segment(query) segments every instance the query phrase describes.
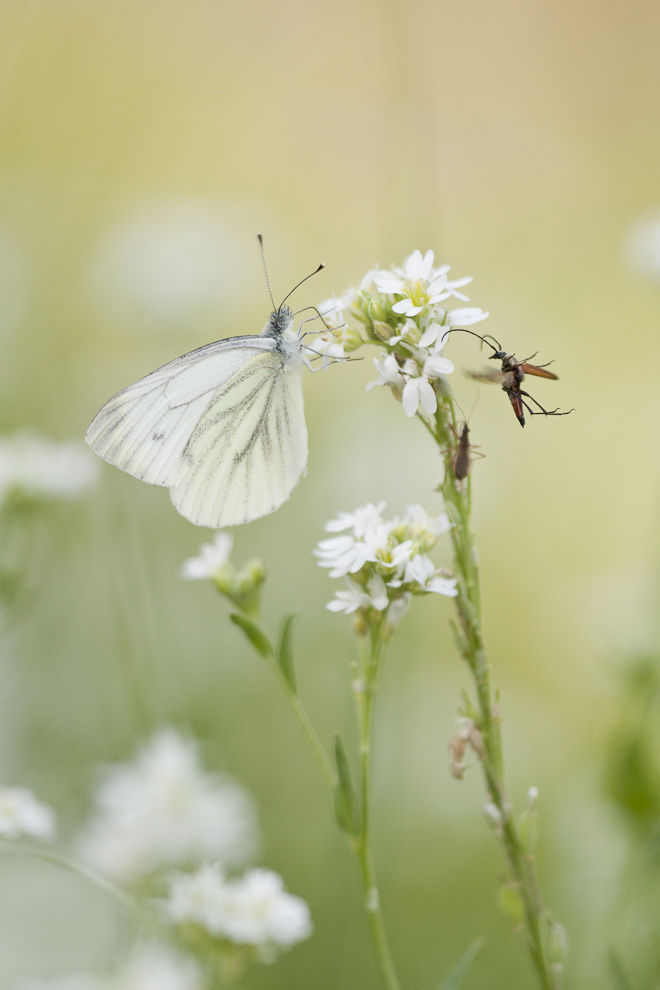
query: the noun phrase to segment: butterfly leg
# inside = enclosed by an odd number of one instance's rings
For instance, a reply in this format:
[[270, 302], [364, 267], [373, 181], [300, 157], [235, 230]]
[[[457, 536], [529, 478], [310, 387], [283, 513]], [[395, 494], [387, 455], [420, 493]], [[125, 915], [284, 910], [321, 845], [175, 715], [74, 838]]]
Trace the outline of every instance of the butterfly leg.
[[303, 312], [311, 310], [318, 314], [308, 320], [303, 321], [303, 323], [308, 322], [312, 320], [320, 318], [324, 324], [326, 330], [332, 330], [325, 321], [324, 316], [320, 312], [317, 307], [313, 306], [309, 306], [297, 311], [292, 315], [296, 316]]

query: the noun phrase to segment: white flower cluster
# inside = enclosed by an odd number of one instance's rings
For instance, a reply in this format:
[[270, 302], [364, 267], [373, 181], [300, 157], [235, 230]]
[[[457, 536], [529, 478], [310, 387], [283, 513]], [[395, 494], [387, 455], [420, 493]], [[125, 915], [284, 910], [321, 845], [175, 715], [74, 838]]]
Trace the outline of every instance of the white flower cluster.
[[434, 252], [429, 250], [424, 256], [417, 250], [406, 259], [403, 267], [368, 272], [359, 287], [349, 290], [342, 299], [324, 301], [319, 307], [325, 318], [339, 334], [345, 311], [367, 326], [369, 338], [389, 348], [373, 361], [379, 377], [367, 386], [368, 391], [377, 385], [387, 385], [402, 402], [405, 413], [412, 418], [420, 410], [431, 417], [437, 410], [437, 390], [446, 376], [454, 371], [454, 364], [441, 354], [448, 339], [447, 331], [454, 327], [466, 327], [486, 319], [489, 314], [476, 307], [465, 307], [448, 310], [442, 305], [451, 297], [467, 303], [470, 299], [459, 290], [472, 281], [471, 277], [454, 280], [448, 280], [449, 265], [434, 268]]
[[151, 943], [137, 947], [122, 967], [112, 975], [103, 976], [90, 973], [80, 973], [52, 979], [33, 981], [21, 984], [17, 990], [202, 990], [203, 985], [200, 971], [192, 959], [175, 952], [167, 946]]
[[236, 944], [254, 946], [267, 953], [289, 947], [309, 937], [313, 931], [309, 909], [305, 901], [286, 892], [281, 877], [273, 871], [261, 869], [248, 870], [241, 878], [227, 879], [218, 863], [207, 863], [194, 873], [177, 875], [172, 879], [168, 898], [163, 907], [166, 918], [173, 925], [189, 922], [198, 923], [215, 938], [228, 940]]
[[48, 841], [53, 839], [55, 834], [55, 815], [51, 808], [37, 800], [33, 793], [29, 789], [0, 787], [0, 837], [11, 839], [16, 839], [25, 835]]
[[320, 567], [330, 568], [330, 577], [343, 578], [347, 590], [337, 592], [334, 600], [327, 605], [328, 610], [349, 614], [358, 610], [373, 609], [381, 613], [388, 609], [388, 622], [395, 626], [405, 612], [413, 594], [436, 593], [454, 597], [457, 593], [455, 580], [437, 567], [427, 554], [435, 545], [440, 535], [449, 531], [451, 524], [446, 514], [431, 516], [419, 505], [409, 506], [401, 519], [385, 520], [382, 515], [386, 504], [382, 502], [377, 505], [368, 504], [350, 513], [342, 512], [325, 526], [326, 532], [343, 534], [321, 541], [315, 551]]
[[135, 762], [112, 767], [96, 796], [97, 811], [79, 838], [78, 847], [81, 858], [99, 871], [121, 882], [131, 882], [164, 866], [183, 865], [213, 858], [226, 863], [241, 863], [254, 849], [256, 842], [255, 816], [248, 795], [240, 786], [205, 772], [201, 767], [195, 743], [184, 739], [172, 730], [163, 730], [139, 753]]
[[99, 462], [83, 445], [75, 441], [57, 442], [23, 433], [18, 433], [8, 437], [0, 438], [0, 505], [13, 493], [37, 500], [64, 499], [77, 498], [93, 487], [99, 476]]

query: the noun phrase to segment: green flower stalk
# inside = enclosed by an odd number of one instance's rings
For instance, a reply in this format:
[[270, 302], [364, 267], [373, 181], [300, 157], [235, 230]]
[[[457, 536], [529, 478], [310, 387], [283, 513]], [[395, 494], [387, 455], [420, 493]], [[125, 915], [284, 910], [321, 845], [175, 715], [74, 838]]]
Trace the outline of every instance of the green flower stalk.
[[485, 815], [503, 851], [507, 868], [507, 882], [502, 891], [501, 903], [522, 933], [542, 990], [558, 990], [565, 944], [564, 930], [550, 919], [540, 893], [529, 835], [529, 818], [534, 815], [535, 795], [518, 823], [506, 790], [499, 715], [493, 697], [490, 666], [483, 636], [478, 557], [471, 527], [471, 475], [455, 471], [459, 439], [457, 409], [447, 377], [455, 367], [441, 354], [453, 328], [479, 323], [489, 315], [471, 306], [447, 311], [442, 304], [451, 297], [469, 301], [459, 290], [471, 280], [448, 281], [448, 267], [433, 269], [433, 251], [423, 256], [416, 250], [402, 268], [368, 273], [360, 287], [334, 303], [329, 315], [337, 326], [346, 313], [360, 324], [365, 341], [387, 346], [374, 363], [380, 377], [368, 387], [387, 385], [408, 416], [420, 418], [444, 459], [444, 478], [440, 486], [450, 523], [455, 566], [456, 642], [472, 676], [475, 697], [463, 710], [464, 729], [450, 741], [453, 775], [460, 778], [465, 770], [461, 760], [468, 745], [481, 763], [487, 794]]

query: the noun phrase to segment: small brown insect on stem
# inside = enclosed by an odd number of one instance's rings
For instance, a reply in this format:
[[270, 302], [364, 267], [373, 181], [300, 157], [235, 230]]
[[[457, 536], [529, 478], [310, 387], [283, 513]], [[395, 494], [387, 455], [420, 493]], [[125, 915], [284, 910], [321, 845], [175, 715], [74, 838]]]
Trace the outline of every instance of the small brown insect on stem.
[[468, 476], [473, 459], [485, 457], [485, 455], [477, 452], [477, 448], [469, 442], [469, 427], [465, 421], [459, 434], [452, 428], [457, 441], [452, 464], [454, 476], [459, 481], [464, 481]]

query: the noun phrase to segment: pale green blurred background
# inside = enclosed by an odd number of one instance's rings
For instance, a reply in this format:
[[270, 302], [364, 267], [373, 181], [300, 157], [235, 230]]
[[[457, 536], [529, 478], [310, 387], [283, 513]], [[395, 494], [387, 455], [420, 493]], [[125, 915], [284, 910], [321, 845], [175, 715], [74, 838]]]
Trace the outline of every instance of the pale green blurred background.
[[[484, 388], [472, 416], [472, 437], [488, 457], [474, 465], [476, 524], [482, 560], [487, 633], [502, 703], [512, 793], [519, 802], [532, 783], [541, 789], [540, 871], [549, 904], [569, 931], [568, 987], [608, 986], [603, 967], [625, 843], [625, 823], [604, 797], [602, 755], [616, 712], [614, 665], [622, 654], [654, 644], [654, 577], [657, 561], [660, 285], [636, 277], [625, 264], [623, 246], [630, 224], [660, 206], [660, 8], [652, 2], [383, 1], [280, 2], [5, 0], [0, 13], [0, 431], [31, 427], [53, 438], [81, 437], [91, 417], [111, 394], [172, 357], [221, 336], [259, 331], [270, 311], [254, 234], [262, 229], [276, 298], [323, 259], [329, 267], [295, 297], [301, 307], [340, 292], [369, 268], [431, 247], [456, 277], [472, 274], [471, 301], [492, 313], [487, 327], [509, 350], [555, 360], [561, 381], [532, 389], [542, 402], [576, 410], [567, 419], [534, 420], [521, 432], [502, 393]], [[227, 620], [227, 608], [208, 584], [183, 584], [179, 565], [208, 535], [177, 516], [166, 494], [105, 466], [98, 491], [80, 503], [52, 508], [38, 523], [32, 608], [9, 624], [0, 651], [0, 779], [29, 786], [57, 808], [65, 841], [85, 816], [99, 764], [130, 756], [155, 728], [170, 723], [201, 738], [207, 766], [230, 771], [257, 796], [264, 833], [263, 861], [311, 904], [317, 934], [274, 965], [251, 971], [246, 988], [377, 988], [355, 865], [336, 829], [315, 767], [274, 684]], [[462, 783], [450, 780], [446, 749], [466, 676], [447, 630], [451, 602], [423, 600], [405, 621], [389, 656], [377, 729], [377, 858], [393, 947], [406, 988], [433, 988], [475, 936], [487, 940], [466, 987], [514, 990], [534, 985], [516, 938], [497, 905], [498, 853], [481, 817], [481, 789], [475, 768]], [[363, 361], [304, 379], [310, 442], [309, 472], [280, 512], [236, 531], [236, 562], [260, 555], [270, 570], [264, 609], [272, 625], [286, 609], [300, 611], [297, 657], [304, 693], [323, 738], [353, 732], [348, 664], [354, 647], [349, 620], [324, 610], [334, 587], [310, 555], [328, 517], [370, 500], [386, 499], [393, 514], [414, 500], [438, 510], [439, 459], [425, 436], [383, 389], [367, 394], [372, 352]], [[106, 963], [115, 945], [115, 913], [103, 896], [46, 865], [4, 859], [0, 864], [0, 984]], [[448, 350], [460, 368], [480, 366], [477, 343], [465, 337]], [[457, 374], [456, 389], [468, 413], [479, 392]]]

